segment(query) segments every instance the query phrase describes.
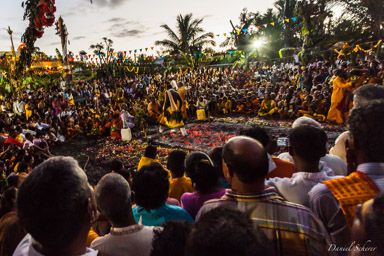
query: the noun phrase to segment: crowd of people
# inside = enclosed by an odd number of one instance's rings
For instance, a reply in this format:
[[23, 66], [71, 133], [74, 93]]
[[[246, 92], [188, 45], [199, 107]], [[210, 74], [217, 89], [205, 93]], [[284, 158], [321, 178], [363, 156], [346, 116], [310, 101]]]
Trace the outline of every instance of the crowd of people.
[[[144, 75], [123, 79], [100, 79], [74, 82], [70, 87], [57, 85], [48, 90], [34, 88], [33, 84], [28, 85], [21, 94], [1, 97], [0, 142], [1, 199], [0, 204], [0, 255], [269, 255], [383, 255], [382, 231], [384, 227], [384, 143], [384, 90], [383, 85], [384, 61], [369, 54], [365, 59], [356, 58], [356, 67], [341, 59], [334, 63], [319, 61], [300, 68], [291, 64], [266, 66], [260, 63], [246, 70], [212, 68], [170, 75]], [[143, 131], [146, 136], [146, 125], [159, 125], [159, 132], [163, 132], [164, 126], [174, 129], [179, 127], [183, 136], [188, 136], [184, 123], [193, 118], [210, 120], [214, 117], [234, 114], [281, 119], [296, 119], [289, 133], [288, 152], [275, 157], [274, 142], [266, 130], [256, 127], [243, 130], [223, 146], [207, 152], [170, 151], [166, 165], [156, 160], [156, 147], [150, 144], [135, 171], [125, 170], [123, 163], [118, 160], [111, 161], [109, 174], [103, 177], [95, 187], [89, 186], [86, 175], [73, 158], [52, 155], [51, 148], [74, 138], [84, 136], [109, 136], [117, 140], [122, 139], [123, 132], [129, 130], [137, 134]], [[327, 121], [341, 124], [348, 120], [348, 131], [340, 135], [332, 149], [327, 149], [327, 136], [320, 123]]]

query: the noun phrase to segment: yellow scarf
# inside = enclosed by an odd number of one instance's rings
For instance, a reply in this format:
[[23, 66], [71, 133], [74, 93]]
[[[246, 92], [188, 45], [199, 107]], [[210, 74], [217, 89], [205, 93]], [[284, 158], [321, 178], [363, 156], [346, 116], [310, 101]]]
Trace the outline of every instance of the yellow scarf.
[[346, 219], [349, 227], [352, 227], [353, 221], [355, 216], [356, 206], [363, 203], [368, 200], [374, 198], [380, 191], [375, 184], [367, 175], [359, 171], [357, 171], [344, 178], [342, 178], [324, 181], [323, 182], [339, 202]]

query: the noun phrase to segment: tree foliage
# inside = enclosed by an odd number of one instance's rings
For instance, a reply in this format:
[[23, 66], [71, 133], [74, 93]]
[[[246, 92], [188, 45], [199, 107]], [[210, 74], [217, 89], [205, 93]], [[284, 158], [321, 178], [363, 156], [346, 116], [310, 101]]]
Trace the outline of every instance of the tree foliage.
[[[321, 55], [327, 51], [329, 55], [335, 44], [340, 42], [352, 44], [365, 44], [368, 42], [376, 42], [384, 37], [383, 23], [384, 19], [384, 0], [276, 0], [274, 4], [274, 8], [267, 9], [265, 13], [254, 12], [244, 9], [240, 14], [237, 24], [234, 25], [233, 21], [229, 21], [232, 32], [227, 36], [225, 40], [220, 46], [247, 52], [255, 51], [254, 42], [261, 39], [264, 41], [264, 45], [260, 47], [258, 56], [263, 58], [279, 58], [279, 50], [286, 48], [295, 48], [297, 53], [301, 52], [302, 56], [310, 56], [317, 53]], [[340, 14], [340, 10], [345, 11]], [[294, 21], [290, 18], [295, 17]], [[245, 62], [248, 56], [245, 56]], [[239, 61], [242, 62], [240, 57]]]
[[345, 8], [349, 20], [358, 24], [362, 27], [362, 31], [368, 38], [376, 40], [380, 39], [384, 37], [383, 29], [380, 27], [384, 20], [384, 0], [340, 0]]
[[169, 38], [154, 42], [156, 45], [161, 46], [167, 48], [169, 53], [174, 54], [178, 54], [180, 50], [185, 53], [192, 54], [197, 52], [201, 52], [204, 46], [208, 45], [215, 46], [216, 44], [214, 40], [212, 40], [214, 34], [210, 32], [206, 33], [205, 32], [201, 25], [203, 21], [203, 18], [199, 19], [193, 19], [192, 13], [191, 13], [184, 16], [180, 14], [177, 18], [177, 23], [175, 31], [170, 28], [167, 24], [162, 24], [161, 26], [167, 33]]

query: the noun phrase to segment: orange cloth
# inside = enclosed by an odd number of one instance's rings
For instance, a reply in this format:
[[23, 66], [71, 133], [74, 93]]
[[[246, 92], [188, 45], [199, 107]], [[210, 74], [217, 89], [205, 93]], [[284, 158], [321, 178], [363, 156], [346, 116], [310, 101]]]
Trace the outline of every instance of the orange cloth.
[[331, 98], [331, 105], [328, 113], [327, 120], [335, 121], [339, 124], [345, 123], [344, 122], [343, 113], [337, 109], [337, 107], [342, 100], [344, 96], [344, 89], [345, 89], [352, 86], [352, 82], [346, 82], [343, 78], [339, 77], [337, 77], [337, 78], [333, 80], [333, 90]]
[[181, 112], [183, 113], [183, 118], [186, 119], [187, 119], [187, 111], [186, 104], [185, 100], [187, 96], [187, 91], [184, 87], [180, 87], [177, 92], [178, 92], [182, 100]]
[[374, 198], [380, 191], [374, 182], [365, 174], [359, 171], [357, 171], [344, 178], [342, 178], [324, 181], [323, 182], [339, 202], [349, 227], [353, 227], [352, 226], [356, 211], [356, 206], [363, 203], [368, 200]]
[[174, 178], [169, 180], [170, 184], [169, 189], [169, 197], [177, 199], [179, 202], [182, 195], [187, 192], [191, 193], [194, 192], [194, 188], [193, 190], [191, 179], [187, 177], [184, 176], [180, 178]]
[[277, 167], [267, 175], [266, 179], [278, 177], [281, 178], [288, 177], [286, 178], [291, 178], [292, 176], [296, 171], [294, 167], [294, 164], [290, 162], [282, 160], [274, 156], [272, 156], [272, 158], [275, 163]]
[[91, 228], [88, 234], [86, 243], [87, 247], [90, 247], [91, 243], [97, 238], [100, 236], [92, 229], [94, 228]]

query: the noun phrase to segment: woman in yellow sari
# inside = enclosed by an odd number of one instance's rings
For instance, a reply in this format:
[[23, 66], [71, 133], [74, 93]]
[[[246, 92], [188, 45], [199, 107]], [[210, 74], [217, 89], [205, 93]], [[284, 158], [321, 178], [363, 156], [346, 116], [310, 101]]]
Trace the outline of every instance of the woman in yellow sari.
[[[179, 94], [179, 93], [172, 89], [166, 91], [165, 96], [165, 100], [163, 108], [163, 113], [161, 114], [159, 119], [160, 125], [165, 125], [172, 129], [179, 128], [183, 136], [187, 136], [187, 134], [186, 130], [184, 126], [183, 117], [183, 115], [181, 111], [182, 104], [182, 100]], [[164, 131], [163, 130], [162, 127], [159, 128], [160, 132]]]

